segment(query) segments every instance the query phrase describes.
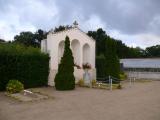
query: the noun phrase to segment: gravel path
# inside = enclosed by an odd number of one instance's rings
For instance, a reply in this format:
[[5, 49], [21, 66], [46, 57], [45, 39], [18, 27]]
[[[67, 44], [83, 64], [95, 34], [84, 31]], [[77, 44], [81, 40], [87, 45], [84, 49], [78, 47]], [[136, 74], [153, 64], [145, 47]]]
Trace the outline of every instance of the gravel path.
[[52, 88], [41, 88], [35, 89], [47, 94], [55, 97], [55, 99], [51, 99], [35, 102], [18, 102], [7, 97], [1, 91], [0, 96], [0, 120], [160, 120], [160, 81], [152, 81], [154, 82], [139, 83], [135, 83], [130, 89], [129, 84], [125, 83], [125, 88], [121, 90], [114, 90], [112, 91], [99, 89], [81, 88], [77, 87], [75, 91], [56, 91]]

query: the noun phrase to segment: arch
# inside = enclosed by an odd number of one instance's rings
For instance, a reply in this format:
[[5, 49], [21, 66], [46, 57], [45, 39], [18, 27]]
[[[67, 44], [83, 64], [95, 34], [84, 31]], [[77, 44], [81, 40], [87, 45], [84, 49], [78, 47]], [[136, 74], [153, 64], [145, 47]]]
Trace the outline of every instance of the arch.
[[64, 45], [65, 45], [64, 41], [60, 41], [62, 42], [59, 42], [58, 49], [58, 62], [59, 64], [62, 57], [63, 57], [64, 49]]
[[80, 62], [81, 58], [80, 53], [80, 43], [77, 39], [73, 39], [75, 40], [72, 40], [71, 45], [71, 47], [74, 59], [74, 63], [77, 65], [80, 65], [81, 67]]
[[91, 56], [90, 52], [90, 48], [89, 43], [88, 45], [87, 43], [83, 45], [83, 63], [87, 63], [91, 64], [91, 62], [90, 59], [91, 61], [90, 54]]

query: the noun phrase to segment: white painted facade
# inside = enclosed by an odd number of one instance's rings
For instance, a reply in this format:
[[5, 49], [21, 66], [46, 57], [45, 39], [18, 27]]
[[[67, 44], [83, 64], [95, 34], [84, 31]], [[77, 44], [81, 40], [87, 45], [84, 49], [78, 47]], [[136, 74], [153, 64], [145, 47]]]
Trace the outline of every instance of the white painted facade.
[[[63, 56], [64, 48], [64, 41], [66, 36], [68, 36], [70, 39], [70, 44], [74, 58], [74, 63], [80, 66], [81, 68], [83, 63], [87, 63], [91, 64], [92, 69], [90, 70], [91, 78], [92, 79], [96, 79], [96, 75], [95, 60], [95, 40], [90, 37], [76, 26], [74, 27], [60, 32], [56, 32], [50, 31], [48, 35], [47, 34], [47, 39], [41, 41], [41, 50], [44, 52], [48, 52], [50, 56], [50, 72], [48, 80], [48, 85], [53, 86], [54, 86], [54, 79], [58, 69], [58, 65], [62, 56]], [[83, 73], [84, 73], [83, 69], [77, 69], [75, 66], [74, 73], [76, 80], [84, 79], [83, 78]]]

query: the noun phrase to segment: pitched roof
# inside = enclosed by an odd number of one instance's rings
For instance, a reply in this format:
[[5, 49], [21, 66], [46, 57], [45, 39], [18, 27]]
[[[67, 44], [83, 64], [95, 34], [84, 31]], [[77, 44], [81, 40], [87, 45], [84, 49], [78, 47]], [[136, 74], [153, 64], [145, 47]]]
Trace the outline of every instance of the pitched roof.
[[73, 27], [62, 31], [55, 32], [52, 30], [48, 33], [50, 34], [54, 34], [54, 35], [62, 33], [68, 32], [72, 30], [78, 30], [87, 37], [95, 41], [95, 39], [94, 39], [86, 34], [86, 33], [79, 28], [77, 27]]

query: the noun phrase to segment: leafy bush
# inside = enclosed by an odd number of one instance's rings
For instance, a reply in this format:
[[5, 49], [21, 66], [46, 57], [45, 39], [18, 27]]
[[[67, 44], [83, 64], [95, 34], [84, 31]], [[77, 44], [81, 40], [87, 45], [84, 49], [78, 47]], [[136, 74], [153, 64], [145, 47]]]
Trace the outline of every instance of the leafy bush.
[[71, 49], [70, 48], [70, 41], [68, 36], [66, 36], [65, 41], [65, 47], [63, 57], [62, 56], [61, 61], [58, 67], [58, 72], [55, 77], [55, 86], [57, 90], [71, 90], [75, 88], [75, 84], [74, 69], [74, 60]]
[[92, 86], [96, 85], [96, 80], [92, 80]]
[[78, 82], [78, 85], [82, 87], [83, 86], [85, 85], [84, 82], [83, 78], [82, 80], [81, 78]]
[[0, 44], [0, 91], [3, 90], [5, 90], [7, 82], [12, 79], [16, 79], [20, 80], [20, 82], [24, 84], [24, 88], [38, 87], [41, 86], [47, 85], [48, 80], [49, 68], [49, 58], [48, 54], [41, 53], [40, 49], [31, 47], [25, 47], [21, 45], [11, 44]]
[[121, 72], [120, 75], [120, 79], [123, 80], [127, 79], [127, 75], [126, 74]]
[[10, 80], [8, 83], [6, 88], [7, 92], [12, 94], [13, 93], [21, 92], [24, 88], [23, 84], [17, 80]]
[[117, 89], [122, 89], [122, 85], [120, 84], [118, 84]]

